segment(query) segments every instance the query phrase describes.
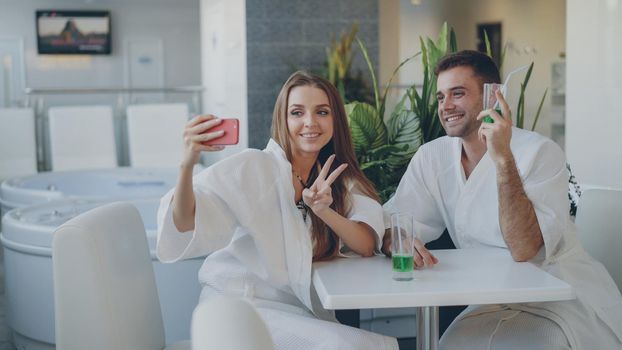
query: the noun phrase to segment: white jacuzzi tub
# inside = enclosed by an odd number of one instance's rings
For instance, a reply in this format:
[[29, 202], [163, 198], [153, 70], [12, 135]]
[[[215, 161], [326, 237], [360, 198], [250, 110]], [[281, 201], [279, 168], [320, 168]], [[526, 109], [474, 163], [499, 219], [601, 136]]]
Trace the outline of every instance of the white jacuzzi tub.
[[[118, 167], [120, 168], [50, 172], [44, 172], [32, 175], [13, 178], [6, 180], [0, 184], [0, 202], [2, 214], [14, 208], [68, 198], [95, 199], [128, 198], [141, 198], [161, 196], [175, 186], [178, 173], [178, 168], [144, 168]], [[197, 165], [194, 172], [200, 171], [203, 166]]]
[[[53, 231], [60, 225], [73, 217], [90, 209], [113, 201], [74, 199], [63, 200], [16, 209], [7, 212], [2, 221], [3, 232], [0, 239], [4, 248], [6, 302], [9, 326], [14, 332], [15, 345], [17, 349], [47, 350], [54, 349], [55, 342], [53, 289], [51, 247]], [[156, 215], [159, 198], [126, 200], [138, 208], [146, 228], [164, 322], [167, 343], [190, 338], [190, 325], [192, 312], [198, 301], [200, 290], [197, 274], [204, 258], [193, 259], [172, 264], [161, 264], [155, 257], [156, 231]]]

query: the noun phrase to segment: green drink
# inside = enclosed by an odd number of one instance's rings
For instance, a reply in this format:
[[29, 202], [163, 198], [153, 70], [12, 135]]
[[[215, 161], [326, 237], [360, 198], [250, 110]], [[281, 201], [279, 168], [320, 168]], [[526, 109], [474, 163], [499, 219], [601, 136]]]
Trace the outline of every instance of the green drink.
[[402, 213], [393, 213], [391, 216], [391, 237], [392, 241], [391, 245], [392, 257], [392, 279], [398, 281], [409, 281], [413, 279], [414, 257], [414, 220], [412, 214]]
[[392, 258], [393, 266], [393, 270], [397, 272], [408, 272], [413, 270], [414, 264], [414, 260], [413, 256], [395, 255], [393, 255]]
[[[494, 122], [493, 118], [489, 116], [485, 116], [482, 120], [483, 122], [488, 123], [494, 123]], [[501, 109], [495, 109], [495, 111], [501, 115], [502, 115], [502, 113]]]
[[[505, 98], [507, 91], [506, 86], [502, 84], [492, 83], [484, 83], [483, 86], [483, 103], [482, 110], [494, 109], [499, 115], [502, 115], [499, 101], [498, 101], [496, 96], [496, 92], [500, 92]], [[482, 118], [482, 122], [487, 123], [494, 123], [494, 119], [489, 115]]]
[[414, 260], [412, 255], [401, 255], [395, 254], [392, 256], [393, 272], [393, 279], [399, 281], [409, 281], [413, 279]]

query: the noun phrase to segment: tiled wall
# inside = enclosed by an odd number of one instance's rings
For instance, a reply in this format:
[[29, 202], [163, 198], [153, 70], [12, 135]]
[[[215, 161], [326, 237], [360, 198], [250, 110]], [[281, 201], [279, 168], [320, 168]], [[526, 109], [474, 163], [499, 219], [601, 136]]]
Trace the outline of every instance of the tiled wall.
[[[378, 0], [246, 0], [247, 36], [248, 117], [249, 121], [249, 148], [264, 148], [269, 138], [272, 112], [278, 92], [289, 75], [297, 69], [307, 69], [316, 72], [322, 72], [326, 55], [325, 51], [330, 42], [331, 33], [338, 35], [343, 31], [348, 31], [354, 22], [359, 23], [359, 36], [367, 46], [371, 58], [378, 68]], [[353, 70], [362, 69], [364, 76], [370, 81], [366, 66], [358, 46], [353, 44]]]

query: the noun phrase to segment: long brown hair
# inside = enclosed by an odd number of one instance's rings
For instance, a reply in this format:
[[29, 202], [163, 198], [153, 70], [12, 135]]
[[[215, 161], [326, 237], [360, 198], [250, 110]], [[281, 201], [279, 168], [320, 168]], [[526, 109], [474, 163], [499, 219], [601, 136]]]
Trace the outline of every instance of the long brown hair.
[[[336, 88], [328, 80], [305, 71], [297, 71], [290, 76], [283, 86], [276, 101], [273, 115], [271, 133], [273, 139], [283, 148], [291, 164], [292, 158], [292, 151], [287, 122], [288, 97], [292, 88], [300, 86], [311, 86], [323, 90], [328, 98], [333, 117], [333, 135], [331, 140], [321, 149], [317, 159], [318, 164], [322, 166], [331, 154], [335, 154], [335, 159], [330, 170], [331, 172], [345, 162], [348, 166], [332, 185], [333, 202], [330, 207], [342, 216], [347, 216], [351, 208], [350, 192], [346, 186], [350, 183], [354, 184], [352, 190], [379, 201], [377, 193], [373, 185], [365, 176], [359, 167], [353, 147], [350, 131], [344, 105]], [[328, 260], [336, 256], [339, 246], [339, 240], [335, 232], [311, 211], [309, 211], [312, 224], [312, 238], [314, 242], [313, 261]], [[313, 183], [319, 174], [319, 167], [313, 167], [307, 183]]]

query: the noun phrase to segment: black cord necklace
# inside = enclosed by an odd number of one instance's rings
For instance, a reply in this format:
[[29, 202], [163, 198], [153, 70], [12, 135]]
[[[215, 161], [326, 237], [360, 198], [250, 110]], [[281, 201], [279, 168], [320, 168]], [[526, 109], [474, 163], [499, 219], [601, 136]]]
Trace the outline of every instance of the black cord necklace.
[[[303, 220], [306, 221], [307, 216], [308, 212], [308, 208], [304, 201], [302, 197], [301, 198], [296, 204], [296, 207], [300, 210], [303, 216]], [[307, 188], [307, 184], [303, 181], [302, 177], [295, 172], [292, 167], [292, 172], [296, 178], [297, 178], [301, 185], [303, 189]]]
[[296, 173], [293, 169], [292, 167], [292, 172], [294, 175], [299, 181], [303, 188], [303, 189], [307, 188], [307, 184], [303, 181], [302, 177]]

